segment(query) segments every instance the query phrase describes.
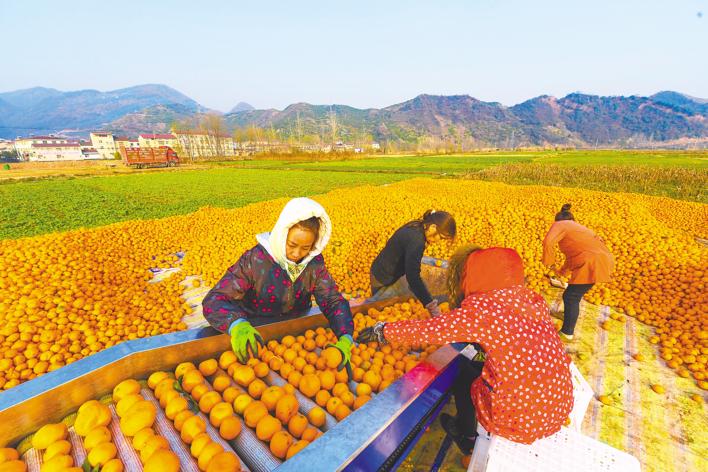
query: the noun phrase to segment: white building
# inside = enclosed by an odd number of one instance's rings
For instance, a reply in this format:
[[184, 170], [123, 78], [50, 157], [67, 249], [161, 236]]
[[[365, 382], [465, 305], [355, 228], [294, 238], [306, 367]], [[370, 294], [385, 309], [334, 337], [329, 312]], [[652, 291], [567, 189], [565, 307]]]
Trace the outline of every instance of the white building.
[[116, 151], [120, 152], [120, 148], [123, 147], [127, 149], [135, 149], [139, 148], [139, 141], [136, 139], [132, 139], [126, 136], [115, 136], [114, 140]]
[[172, 148], [182, 157], [196, 158], [207, 157], [232, 156], [236, 155], [234, 141], [232, 137], [227, 135], [221, 135], [217, 137], [204, 131], [172, 131], [176, 139], [176, 145]]
[[82, 151], [81, 146], [78, 142], [67, 142], [63, 143], [39, 143], [31, 145], [31, 150], [29, 154], [28, 160], [37, 162], [46, 161], [64, 161], [83, 160], [85, 157]]
[[14, 142], [9, 140], [1, 139], [0, 140], [0, 153], [5, 152], [13, 152], [15, 151]]
[[112, 132], [91, 132], [90, 137], [92, 146], [100, 155], [102, 159], [114, 159], [117, 150], [115, 141]]
[[177, 142], [175, 136], [171, 134], [139, 134], [138, 140], [140, 148], [157, 148], [163, 146], [168, 146], [174, 148]]
[[15, 150], [19, 159], [27, 161], [28, 160], [37, 160], [33, 159], [34, 145], [47, 145], [51, 144], [55, 145], [60, 144], [66, 144], [70, 142], [67, 138], [49, 135], [47, 136], [33, 136], [22, 138], [17, 138], [15, 141]]

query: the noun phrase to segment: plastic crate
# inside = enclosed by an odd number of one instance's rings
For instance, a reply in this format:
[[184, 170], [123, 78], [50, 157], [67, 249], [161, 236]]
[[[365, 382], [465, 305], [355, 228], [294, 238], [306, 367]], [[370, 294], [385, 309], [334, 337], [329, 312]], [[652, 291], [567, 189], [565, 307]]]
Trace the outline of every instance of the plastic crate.
[[516, 443], [500, 437], [489, 434], [480, 427], [480, 432], [468, 470], [475, 472], [536, 472], [559, 471], [588, 472], [640, 472], [640, 465], [637, 459], [631, 455], [613, 448], [603, 443], [565, 427], [552, 436], [538, 440], [530, 445]]

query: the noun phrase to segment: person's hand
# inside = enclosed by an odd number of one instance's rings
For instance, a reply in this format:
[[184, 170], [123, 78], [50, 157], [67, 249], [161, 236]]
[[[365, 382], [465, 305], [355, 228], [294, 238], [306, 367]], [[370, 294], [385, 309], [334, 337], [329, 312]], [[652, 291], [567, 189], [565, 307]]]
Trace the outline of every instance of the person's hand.
[[328, 344], [327, 347], [331, 347], [335, 348], [339, 350], [342, 356], [342, 362], [338, 365], [337, 370], [340, 371], [344, 368], [346, 368], [349, 377], [351, 380], [353, 376], [351, 366], [351, 348], [353, 341], [351, 335], [348, 334], [341, 336], [335, 344]]
[[259, 354], [259, 349], [265, 345], [263, 339], [256, 329], [247, 321], [241, 321], [233, 325], [230, 330], [231, 338], [231, 346], [239, 362], [245, 365], [251, 357], [257, 358]]
[[382, 322], [377, 322], [374, 326], [366, 328], [362, 330], [356, 340], [359, 343], [377, 342], [380, 344], [386, 344], [387, 342], [384, 336], [384, 328], [386, 323]]
[[425, 307], [431, 315], [432, 317], [436, 317], [441, 315], [442, 313], [439, 307], [437, 300], [433, 299], [430, 303], [428, 303]]

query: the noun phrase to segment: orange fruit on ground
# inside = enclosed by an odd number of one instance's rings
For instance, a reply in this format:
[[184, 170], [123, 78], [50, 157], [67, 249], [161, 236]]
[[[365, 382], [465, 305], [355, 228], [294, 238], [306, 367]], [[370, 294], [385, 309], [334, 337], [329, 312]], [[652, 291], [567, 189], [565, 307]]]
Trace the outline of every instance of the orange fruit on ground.
[[219, 366], [217, 359], [210, 359], [203, 361], [199, 364], [198, 369], [205, 377], [213, 375], [216, 371]]
[[313, 426], [317, 427], [321, 427], [325, 425], [326, 421], [326, 414], [324, 410], [320, 407], [316, 407], [311, 409], [307, 416], [308, 420]]
[[246, 425], [251, 428], [255, 428], [260, 420], [265, 416], [268, 415], [268, 410], [264, 403], [260, 401], [252, 401], [245, 409], [243, 414]]
[[287, 424], [289, 432], [296, 438], [300, 438], [305, 429], [309, 426], [309, 422], [305, 416], [299, 413], [294, 415]]
[[217, 375], [214, 379], [212, 383], [214, 390], [218, 392], [222, 392], [232, 385], [231, 380], [228, 376], [224, 375]]
[[248, 387], [248, 391], [249, 395], [255, 399], [260, 399], [264, 391], [268, 388], [266, 384], [260, 379], [256, 379], [252, 381]]
[[155, 451], [145, 463], [143, 470], [145, 472], [180, 472], [180, 464], [178, 456], [173, 452], [167, 448]]
[[210, 443], [213, 442], [211, 438], [208, 433], [204, 432], [197, 435], [193, 440], [190, 447], [190, 452], [193, 457], [197, 458], [202, 451], [205, 446]]
[[282, 358], [283, 356], [284, 361], [288, 363], [292, 363], [298, 356], [297, 352], [295, 350], [291, 349], [286, 349], [283, 353]]
[[334, 415], [337, 420], [340, 421], [347, 417], [351, 412], [351, 409], [345, 404], [340, 404], [336, 409]]
[[240, 433], [242, 429], [242, 425], [240, 419], [233, 415], [223, 419], [219, 428], [219, 433], [222, 438], [227, 440], [231, 440], [236, 438]]
[[296, 388], [292, 385], [288, 383], [287, 383], [282, 386], [282, 387], [285, 393], [294, 395], [296, 391]]
[[321, 385], [320, 380], [318, 376], [314, 374], [308, 374], [303, 376], [299, 383], [299, 388], [301, 392], [305, 395], [310, 398], [314, 397], [320, 389]]
[[322, 357], [325, 359], [327, 367], [333, 369], [337, 368], [342, 362], [342, 355], [338, 348], [332, 347], [327, 347], [322, 353]]
[[243, 387], [248, 387], [251, 382], [256, 378], [255, 373], [251, 367], [247, 366], [238, 366], [234, 371], [233, 378], [237, 383]]
[[280, 420], [270, 415], [266, 415], [259, 421], [256, 427], [256, 435], [260, 440], [265, 441], [269, 441], [274, 434], [282, 429], [282, 424]]
[[154, 390], [159, 383], [164, 379], [169, 377], [169, 373], [162, 371], [158, 371], [151, 374], [148, 378], [147, 382], [150, 389]]
[[259, 362], [253, 367], [255, 375], [259, 378], [263, 378], [267, 376], [268, 375], [270, 370], [268, 364], [265, 362]]
[[210, 463], [215, 456], [224, 451], [223, 447], [218, 443], [214, 442], [210, 442], [203, 448], [199, 455], [198, 460], [198, 466], [201, 471], [205, 471], [209, 468]]
[[297, 399], [294, 395], [290, 394], [285, 394], [277, 402], [275, 411], [275, 415], [283, 424], [287, 424], [292, 417], [298, 412], [299, 407], [299, 403]]
[[198, 402], [199, 402], [202, 396], [207, 393], [211, 391], [210, 387], [206, 384], [202, 384], [195, 386], [191, 392], [190, 393], [194, 400]]
[[254, 401], [247, 393], [240, 393], [233, 402], [234, 410], [238, 415], [243, 415], [246, 408], [250, 403]]
[[322, 371], [318, 374], [322, 388], [327, 390], [331, 390], [334, 386], [336, 382], [335, 378], [335, 374], [331, 371], [327, 370], [328, 371]]
[[285, 393], [282, 387], [276, 386], [269, 386], [263, 393], [260, 398], [266, 406], [270, 412], [274, 412], [277, 402]]
[[141, 389], [140, 384], [136, 380], [132, 379], [128, 379], [121, 382], [115, 386], [112, 393], [113, 401], [117, 403], [120, 399], [129, 394], [135, 393], [139, 393]]
[[308, 445], [310, 444], [309, 441], [305, 440], [300, 440], [291, 445], [291, 446], [287, 451], [285, 459], [288, 460], [291, 458], [303, 449]]
[[2, 463], [3, 471], [6, 472], [27, 472], [27, 467], [26, 463], [22, 460], [16, 459], [9, 459]]
[[155, 436], [155, 431], [151, 428], [145, 428], [141, 430], [133, 437], [132, 442], [133, 448], [140, 452], [144, 447], [149, 439], [153, 436]]
[[217, 404], [221, 402], [221, 397], [219, 393], [214, 391], [211, 391], [206, 393], [200, 398], [199, 403], [199, 408], [204, 414], [209, 414], [212, 408]]
[[206, 472], [237, 472], [241, 470], [241, 463], [237, 456], [231, 452], [220, 452], [212, 458], [207, 467]]
[[206, 431], [206, 423], [199, 415], [194, 415], [186, 420], [183, 424], [181, 432], [181, 439], [187, 444], [191, 444], [192, 441], [197, 435]]
[[294, 439], [292, 435], [286, 431], [281, 430], [272, 435], [272, 437], [270, 440], [270, 450], [273, 454], [275, 456], [280, 459], [284, 459], [286, 457], [288, 449], [293, 445]]
[[354, 410], [358, 409], [369, 401], [372, 398], [368, 395], [361, 395], [356, 398], [353, 405]]
[[174, 420], [177, 414], [183, 411], [188, 410], [189, 406], [187, 401], [184, 397], [180, 396], [171, 400], [166, 406], [165, 410], [165, 414], [169, 420]]
[[319, 406], [324, 407], [326, 406], [327, 402], [331, 397], [331, 395], [328, 391], [323, 389], [318, 392], [315, 397], [315, 401]]
[[182, 376], [181, 384], [183, 389], [184, 390], [189, 393], [198, 385], [203, 384], [205, 381], [204, 377], [199, 370], [194, 369], [187, 372]]
[[210, 422], [214, 427], [219, 428], [223, 420], [234, 415], [234, 411], [233, 407], [231, 403], [224, 402], [220, 402], [214, 405], [209, 414], [209, 418]]
[[371, 395], [372, 391], [371, 386], [367, 384], [363, 383], [361, 383], [357, 385], [356, 390], [356, 395], [359, 396]]
[[303, 432], [301, 440], [304, 440], [309, 442], [310, 443], [314, 441], [315, 439], [319, 437], [320, 433], [320, 431], [313, 427], [309, 427]]
[[183, 362], [178, 365], [175, 369], [175, 376], [178, 380], [179, 379], [188, 371], [197, 369], [195, 365], [191, 362]]

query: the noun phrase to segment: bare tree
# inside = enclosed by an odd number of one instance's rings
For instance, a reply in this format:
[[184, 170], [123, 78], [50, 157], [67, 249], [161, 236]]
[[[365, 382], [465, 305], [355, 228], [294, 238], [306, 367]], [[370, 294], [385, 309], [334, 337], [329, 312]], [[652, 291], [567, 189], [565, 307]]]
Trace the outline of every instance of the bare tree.
[[224, 156], [223, 143], [223, 137], [226, 135], [227, 129], [225, 122], [222, 115], [215, 113], [210, 113], [205, 115], [201, 123], [201, 127], [208, 135], [212, 144], [213, 152], [211, 153], [212, 157]]

